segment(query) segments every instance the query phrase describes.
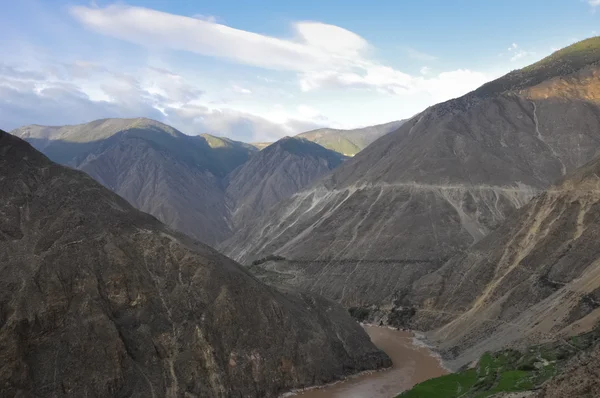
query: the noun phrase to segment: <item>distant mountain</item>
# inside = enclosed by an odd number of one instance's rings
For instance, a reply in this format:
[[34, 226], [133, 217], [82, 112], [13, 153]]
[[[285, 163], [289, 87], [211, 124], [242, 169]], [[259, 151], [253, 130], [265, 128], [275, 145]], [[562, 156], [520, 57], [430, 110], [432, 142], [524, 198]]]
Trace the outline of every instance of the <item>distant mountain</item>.
[[208, 134], [201, 134], [200, 136], [204, 138], [208, 144], [213, 150], [215, 152], [216, 156], [225, 167], [228, 172], [247, 162], [251, 155], [258, 150], [255, 146], [239, 141], [235, 141], [225, 137], [219, 137]]
[[230, 218], [235, 230], [252, 225], [255, 220], [267, 213], [270, 208], [280, 201], [288, 198], [317, 179], [340, 165], [345, 159], [342, 155], [305, 139], [285, 137], [252, 156], [250, 160], [235, 170], [228, 176], [226, 194], [230, 208], [235, 209]]
[[600, 149], [600, 38], [594, 38], [560, 51], [532, 66], [512, 73], [460, 98], [433, 106], [405, 123], [396, 130], [382, 137], [319, 181], [278, 205], [250, 228], [240, 230], [229, 240], [225, 253], [246, 264], [273, 254], [287, 259], [267, 266], [272, 271], [279, 267], [284, 276], [293, 274], [294, 278], [284, 278], [287, 282], [325, 295], [349, 306], [388, 304], [405, 293], [417, 279], [442, 267], [451, 257], [478, 242], [555, 181], [594, 158]]
[[23, 141], [0, 130], [0, 202], [0, 305], [1, 311], [0, 346], [0, 381], [3, 396], [70, 397], [94, 396], [177, 397], [189, 396], [204, 397], [275, 397], [288, 390], [334, 381], [351, 373], [392, 365], [386, 355], [375, 348], [362, 328], [339, 306], [321, 298], [300, 294], [278, 292], [260, 283], [237, 264], [208, 247], [170, 229], [151, 216], [134, 209], [123, 199], [106, 189], [82, 172], [54, 164]]
[[224, 199], [224, 193], [221, 180], [234, 168], [245, 161], [255, 151], [232, 141], [227, 141], [228, 145], [213, 149], [206, 137], [188, 136], [169, 126], [149, 119], [104, 119], [81, 125], [60, 127], [28, 126], [17, 129], [11, 133], [28, 141], [54, 161], [83, 170], [105, 186], [122, 196], [137, 208], [150, 213], [169, 225], [208, 244], [214, 244], [230, 235], [230, 231]]
[[134, 206], [155, 216], [170, 226], [211, 245], [215, 245], [227, 239], [236, 228], [263, 214], [279, 200], [287, 198], [340, 164], [345, 157], [306, 140], [293, 138], [284, 138], [261, 152], [251, 145], [212, 135], [188, 136], [169, 126], [153, 120], [141, 118], [137, 119], [104, 119], [81, 125], [54, 127], [32, 125], [16, 129], [13, 133], [29, 142], [53, 160], [82, 170], [107, 187], [125, 198]]
[[406, 121], [400, 120], [378, 125], [355, 129], [346, 130], [326, 128], [314, 130], [299, 134], [297, 136], [314, 142], [324, 147], [342, 154], [346, 156], [353, 156], [365, 148], [370, 144], [380, 137], [397, 129]]
[[273, 143], [271, 142], [261, 142], [259, 143], [251, 143], [250, 145], [254, 146], [256, 149], [261, 150], [267, 147]]

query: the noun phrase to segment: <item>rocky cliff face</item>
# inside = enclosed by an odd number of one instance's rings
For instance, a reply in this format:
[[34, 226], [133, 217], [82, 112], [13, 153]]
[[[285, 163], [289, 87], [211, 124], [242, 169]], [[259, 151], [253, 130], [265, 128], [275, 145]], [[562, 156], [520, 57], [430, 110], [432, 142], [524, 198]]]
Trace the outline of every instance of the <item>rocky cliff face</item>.
[[226, 182], [226, 192], [229, 208], [235, 209], [230, 217], [234, 230], [251, 226], [255, 220], [265, 215], [269, 209], [282, 200], [286, 199], [307, 186], [312, 182], [337, 167], [344, 161], [344, 157], [305, 139], [286, 137], [269, 146], [253, 156], [244, 164], [230, 174]]
[[[315, 184], [279, 205], [253, 227], [239, 230], [229, 242], [226, 253], [244, 263], [273, 254], [284, 256], [288, 261], [269, 265], [270, 269], [295, 277], [285, 279], [290, 283], [318, 292], [349, 305], [364, 305], [390, 302], [423, 276], [442, 266], [449, 258], [482, 239], [550, 184], [594, 157], [600, 148], [600, 110], [597, 93], [600, 53], [596, 38], [589, 44], [577, 44], [577, 51], [564, 50], [533, 66], [510, 74], [461, 98], [434, 106], [404, 124], [397, 130], [384, 136]], [[566, 95], [564, 87], [571, 88]]]
[[286, 390], [331, 381], [354, 372], [389, 365], [389, 359], [372, 345], [363, 330], [337, 304], [312, 296], [278, 292], [260, 283], [237, 264], [208, 247], [171, 230], [151, 216], [134, 209], [123, 199], [106, 189], [82, 172], [54, 164], [24, 141], [0, 131], [0, 264], [0, 388], [6, 396], [64, 397], [69, 396], [200, 397], [273, 397]]

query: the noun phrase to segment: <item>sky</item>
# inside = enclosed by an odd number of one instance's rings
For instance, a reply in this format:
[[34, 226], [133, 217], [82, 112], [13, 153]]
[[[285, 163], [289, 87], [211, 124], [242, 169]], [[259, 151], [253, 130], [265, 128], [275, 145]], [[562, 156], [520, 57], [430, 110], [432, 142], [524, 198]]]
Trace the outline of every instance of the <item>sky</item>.
[[355, 128], [408, 118], [439, 102], [458, 97], [499, 76], [532, 63], [572, 43], [600, 32], [600, 0], [374, 0], [370, 1], [328, 0], [283, 1], [279, 0], [196, 0], [134, 0], [117, 2], [101, 0], [0, 0], [0, 128], [10, 130], [26, 124], [54, 125], [75, 124], [110, 117], [149, 117], [171, 125], [188, 134], [210, 133], [248, 142], [265, 142], [320, 127]]

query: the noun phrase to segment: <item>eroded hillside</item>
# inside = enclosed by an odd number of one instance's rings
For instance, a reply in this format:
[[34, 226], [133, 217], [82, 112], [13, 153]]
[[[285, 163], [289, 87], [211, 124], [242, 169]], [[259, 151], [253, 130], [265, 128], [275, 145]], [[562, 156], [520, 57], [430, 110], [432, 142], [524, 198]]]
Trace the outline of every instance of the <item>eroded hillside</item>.
[[[349, 305], [364, 305], [390, 302], [419, 278], [443, 265], [449, 258], [476, 243], [500, 225], [533, 197], [558, 179], [594, 158], [600, 148], [600, 110], [597, 93], [600, 52], [595, 45], [600, 37], [557, 53], [529, 68], [509, 74], [461, 98], [431, 107], [404, 124], [397, 130], [381, 138], [320, 181], [281, 204], [251, 227], [238, 231], [226, 244], [226, 253], [245, 263], [273, 254], [284, 257], [287, 261], [269, 265], [270, 270], [281, 271], [286, 282], [318, 292]], [[571, 88], [567, 95], [564, 86]]]

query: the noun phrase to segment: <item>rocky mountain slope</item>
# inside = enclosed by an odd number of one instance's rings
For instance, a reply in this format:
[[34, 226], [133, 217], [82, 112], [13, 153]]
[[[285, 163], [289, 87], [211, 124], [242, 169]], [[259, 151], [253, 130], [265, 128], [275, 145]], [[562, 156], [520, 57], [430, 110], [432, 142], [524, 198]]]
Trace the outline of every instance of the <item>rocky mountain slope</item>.
[[234, 230], [251, 226], [254, 221], [267, 213], [269, 209], [280, 201], [288, 198], [331, 170], [339, 166], [344, 160], [344, 156], [304, 139], [286, 137], [269, 146], [258, 153], [228, 176], [226, 193], [229, 208], [235, 209], [230, 218], [233, 225]]
[[404, 124], [397, 130], [382, 137], [321, 180], [276, 207], [252, 227], [240, 230], [229, 240], [225, 253], [244, 263], [273, 254], [285, 257], [286, 261], [266, 264], [269, 272], [279, 272], [288, 283], [318, 292], [351, 306], [390, 302], [423, 276], [441, 267], [450, 258], [483, 238], [550, 184], [593, 158], [600, 148], [600, 38], [594, 38], [560, 51], [532, 66], [512, 73], [460, 98], [431, 107]]
[[302, 138], [318, 143], [324, 147], [342, 154], [346, 156], [353, 156], [365, 148], [370, 144], [380, 137], [393, 131], [400, 127], [406, 121], [402, 120], [362, 128], [345, 130], [340, 129], [324, 128], [314, 130], [302, 133], [295, 136]]
[[219, 137], [208, 134], [200, 134], [200, 137], [204, 138], [208, 144], [213, 150], [216, 156], [223, 164], [225, 166], [228, 173], [243, 164], [247, 162], [251, 155], [258, 151], [258, 148], [250, 144], [238, 141], [235, 141], [225, 137]]
[[390, 365], [389, 359], [374, 347], [362, 329], [337, 305], [320, 298], [276, 291], [260, 283], [237, 264], [208, 247], [170, 229], [151, 216], [139, 211], [80, 171], [57, 165], [16, 137], [0, 131], [0, 269], [0, 388], [4, 396], [64, 397], [68, 396], [199, 397], [274, 397], [289, 389], [331, 381], [354, 372]]
[[[318, 145], [306, 142], [302, 151], [290, 151], [293, 145], [274, 144], [273, 149], [260, 153], [251, 145], [212, 135], [188, 136], [166, 125], [152, 120], [141, 119], [104, 119], [81, 125], [56, 127], [28, 126], [16, 130], [12, 133], [27, 140], [53, 160], [82, 170], [107, 187], [122, 196], [137, 208], [153, 215], [170, 226], [211, 245], [215, 245], [229, 237], [236, 225], [264, 212], [279, 199], [287, 198], [340, 163], [342, 157]], [[305, 142], [297, 139], [292, 142]], [[235, 207], [239, 203], [241, 210]]]
[[430, 337], [449, 359], [459, 365], [476, 358], [484, 352], [509, 346], [549, 341], [587, 331], [600, 321], [600, 247], [597, 242], [600, 231], [600, 158], [579, 169], [559, 184], [552, 187], [534, 199], [503, 225], [464, 253], [454, 257], [437, 271], [420, 279], [398, 299], [398, 305], [417, 309], [409, 324], [422, 330], [432, 330]]
[[[104, 119], [81, 125], [57, 127], [27, 126], [16, 130], [12, 133], [27, 140], [53, 160], [82, 170], [107, 187], [122, 196], [138, 209], [152, 214], [172, 227], [208, 244], [214, 244], [230, 235], [221, 179], [242, 161], [239, 157], [240, 148], [234, 149], [236, 157], [214, 151], [204, 138], [188, 136], [164, 124], [152, 120], [142, 119]], [[251, 151], [247, 150], [246, 160]]]

